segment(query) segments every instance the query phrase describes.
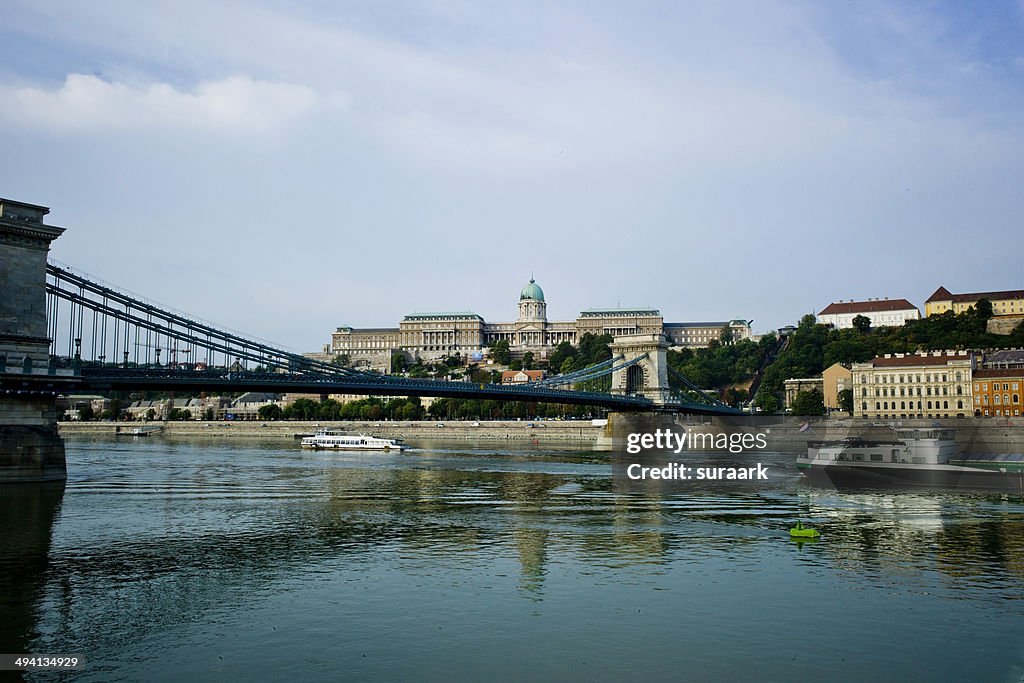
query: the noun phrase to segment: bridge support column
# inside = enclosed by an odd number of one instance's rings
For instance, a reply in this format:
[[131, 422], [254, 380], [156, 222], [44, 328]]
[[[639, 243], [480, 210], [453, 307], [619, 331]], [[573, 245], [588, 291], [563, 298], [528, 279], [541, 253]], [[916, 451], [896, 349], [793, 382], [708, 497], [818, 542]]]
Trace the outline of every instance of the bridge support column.
[[46, 285], [46, 263], [49, 246], [65, 229], [42, 224], [48, 208], [0, 198], [0, 356], [4, 361], [0, 371], [0, 482], [32, 482], [62, 480], [66, 478], [64, 446], [57, 429], [55, 377], [49, 373], [50, 341], [47, 336]]
[[620, 395], [641, 395], [660, 405], [670, 401], [670, 389], [668, 377], [667, 352], [669, 344], [661, 334], [639, 334], [616, 337], [610, 346], [613, 356], [623, 355], [625, 361], [630, 361], [643, 356], [647, 356], [636, 364], [623, 370], [617, 370], [612, 373], [612, 393]]

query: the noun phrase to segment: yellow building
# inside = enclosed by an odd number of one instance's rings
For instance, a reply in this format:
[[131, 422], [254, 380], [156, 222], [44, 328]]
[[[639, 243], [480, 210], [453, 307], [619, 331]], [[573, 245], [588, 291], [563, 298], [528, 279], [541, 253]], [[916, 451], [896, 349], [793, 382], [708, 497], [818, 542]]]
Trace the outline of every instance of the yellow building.
[[992, 304], [994, 316], [1024, 316], [1024, 290], [996, 291], [959, 294], [952, 294], [944, 287], [940, 286], [925, 302], [925, 315], [929, 316], [944, 313], [951, 310], [955, 313], [960, 313], [973, 308], [979, 299], [988, 299]]
[[822, 386], [824, 404], [827, 409], [840, 409], [838, 394], [844, 390], [853, 388], [852, 373], [850, 369], [837, 362], [822, 372]]

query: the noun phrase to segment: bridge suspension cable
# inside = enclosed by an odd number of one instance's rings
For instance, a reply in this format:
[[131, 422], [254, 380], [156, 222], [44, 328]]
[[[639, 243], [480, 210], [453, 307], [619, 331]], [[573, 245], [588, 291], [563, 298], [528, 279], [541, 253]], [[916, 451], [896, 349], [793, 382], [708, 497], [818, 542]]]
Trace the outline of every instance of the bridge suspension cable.
[[[302, 371], [334, 376], [360, 377], [373, 375], [343, 368], [269, 345], [211, 325], [176, 311], [170, 311], [74, 273], [50, 262], [47, 266], [47, 311], [51, 340], [51, 355], [97, 362], [101, 365], [148, 366], [204, 364], [210, 366], [254, 363], [264, 367], [298, 372]], [[199, 359], [200, 352], [206, 352], [206, 358]], [[62, 340], [65, 324], [67, 339]], [[168, 354], [161, 359], [163, 350]]]

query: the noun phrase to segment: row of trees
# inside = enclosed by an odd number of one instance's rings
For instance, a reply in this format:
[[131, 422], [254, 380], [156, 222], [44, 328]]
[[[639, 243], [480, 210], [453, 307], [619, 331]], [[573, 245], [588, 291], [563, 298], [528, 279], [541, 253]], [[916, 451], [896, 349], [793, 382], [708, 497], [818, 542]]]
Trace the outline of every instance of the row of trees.
[[300, 399], [284, 409], [275, 404], [263, 406], [258, 411], [259, 418], [266, 421], [281, 420], [333, 421], [342, 420], [401, 420], [406, 421], [427, 419], [525, 419], [541, 417], [567, 417], [584, 418], [599, 414], [600, 410], [592, 407], [530, 402], [462, 399], [437, 399], [424, 409], [419, 398], [396, 398], [387, 401], [373, 397], [343, 404], [331, 399], [320, 401]]

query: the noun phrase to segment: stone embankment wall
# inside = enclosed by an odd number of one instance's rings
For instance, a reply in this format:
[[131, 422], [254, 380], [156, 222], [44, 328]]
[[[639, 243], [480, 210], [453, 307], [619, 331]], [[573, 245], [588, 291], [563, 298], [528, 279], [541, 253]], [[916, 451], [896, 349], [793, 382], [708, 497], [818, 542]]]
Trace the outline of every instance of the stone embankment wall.
[[485, 421], [475, 426], [470, 422], [444, 422], [441, 428], [436, 421], [402, 422], [350, 422], [252, 421], [238, 422], [216, 421], [152, 422], [63, 422], [59, 425], [61, 436], [104, 435], [122, 434], [130, 438], [133, 429], [157, 430], [160, 435], [168, 437], [265, 438], [282, 438], [293, 439], [301, 435], [310, 435], [320, 427], [389, 438], [455, 440], [493, 440], [558, 442], [563, 441], [596, 442], [605, 431], [604, 427], [592, 425], [590, 421], [567, 421], [532, 422], [533, 428], [525, 421]]

